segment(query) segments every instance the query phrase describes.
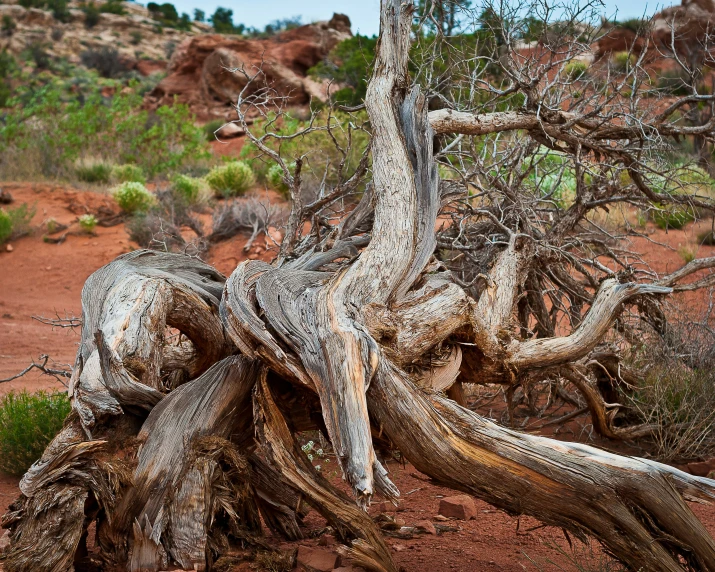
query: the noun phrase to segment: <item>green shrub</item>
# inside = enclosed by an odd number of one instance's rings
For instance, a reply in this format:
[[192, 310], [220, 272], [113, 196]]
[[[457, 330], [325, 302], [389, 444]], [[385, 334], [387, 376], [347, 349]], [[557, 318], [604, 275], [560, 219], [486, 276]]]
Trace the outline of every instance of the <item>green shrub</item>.
[[218, 119], [214, 119], [204, 124], [203, 129], [205, 134], [208, 141], [216, 141], [216, 136], [215, 132], [220, 128], [226, 123], [224, 120]]
[[121, 184], [113, 190], [112, 194], [115, 199], [122, 210], [128, 213], [147, 212], [156, 202], [155, 198], [142, 183], [136, 182], [126, 182]]
[[66, 394], [40, 392], [33, 394], [23, 391], [18, 393], [9, 393], [0, 399], [0, 470], [11, 475], [20, 476], [39, 458], [50, 441], [61, 429], [64, 421], [72, 408]]
[[585, 62], [577, 60], [574, 60], [567, 63], [564, 69], [564, 71], [569, 81], [575, 81], [579, 79], [585, 75], [588, 69], [588, 64]]
[[11, 237], [12, 233], [12, 220], [10, 216], [4, 209], [0, 208], [0, 245], [6, 241]]
[[675, 205], [658, 205], [657, 209], [652, 211], [652, 219], [658, 227], [665, 230], [670, 229], [682, 229], [685, 225], [694, 220], [694, 214], [686, 207]]
[[611, 60], [613, 67], [619, 71], [626, 71], [634, 65], [637, 60], [634, 54], [627, 51], [621, 51], [613, 54]]
[[242, 195], [247, 190], [255, 183], [255, 177], [251, 168], [246, 162], [240, 161], [233, 161], [224, 165], [218, 166], [212, 169], [207, 175], [205, 179], [210, 188], [217, 193], [225, 197]]
[[130, 43], [133, 45], [138, 45], [142, 42], [143, 37], [141, 32], [137, 30], [133, 30], [130, 34]]
[[16, 208], [8, 209], [7, 213], [10, 218], [12, 226], [12, 233], [11, 238], [18, 238], [29, 234], [32, 230], [31, 222], [36, 213], [36, 207], [30, 207], [26, 202]]
[[[280, 165], [276, 163], [269, 168], [266, 176], [266, 180], [270, 187], [278, 191], [286, 197], [290, 196], [289, 189], [284, 180], [284, 174]], [[288, 166], [292, 171], [295, 167], [295, 163], [290, 163]]]
[[113, 170], [111, 165], [103, 162], [93, 162], [81, 162], [75, 169], [75, 176], [81, 181], [89, 183], [109, 183]]
[[82, 7], [85, 14], [85, 19], [84, 23], [86, 28], [90, 29], [96, 26], [99, 22], [100, 16], [100, 12], [93, 2], [91, 2]]
[[180, 175], [175, 176], [172, 182], [172, 189], [175, 195], [185, 202], [187, 204], [194, 204], [199, 202], [200, 198], [202, 183], [201, 179], [199, 179], [185, 175]]
[[95, 216], [91, 214], [84, 214], [79, 217], [78, 223], [82, 231], [88, 234], [93, 234], [98, 222]]
[[[163, 106], [152, 112], [143, 109], [142, 83], [131, 79], [127, 83], [98, 77], [96, 72], [78, 66], [67, 71], [78, 77], [67, 80], [54, 80], [43, 85], [35, 74], [23, 76], [13, 94], [14, 105], [3, 116], [0, 126], [0, 179], [32, 180], [37, 178], [74, 179], [77, 160], [92, 156], [97, 162], [132, 164], [141, 168], [148, 178], [174, 171], [181, 167], [182, 171], [208, 158], [210, 154], [202, 129], [194, 124], [194, 118], [185, 104]], [[101, 90], [106, 87], [112, 88], [115, 93], [111, 98], [104, 97]]]
[[146, 178], [142, 169], [138, 166], [130, 164], [126, 164], [113, 167], [111, 172], [111, 176], [113, 180], [119, 183], [130, 182], [138, 182], [143, 184], [146, 182]]

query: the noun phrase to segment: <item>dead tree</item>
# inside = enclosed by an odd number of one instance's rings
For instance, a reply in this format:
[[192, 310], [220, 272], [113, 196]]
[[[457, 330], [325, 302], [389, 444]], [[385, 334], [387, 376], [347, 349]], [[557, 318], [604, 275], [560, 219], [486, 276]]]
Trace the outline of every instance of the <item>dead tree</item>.
[[[478, 114], [456, 110], [428, 111], [429, 99], [407, 73], [414, 5], [398, 0], [382, 0], [380, 41], [365, 103], [372, 133], [372, 180], [356, 206], [336, 224], [318, 218], [322, 210], [353, 189], [368, 163], [310, 204], [300, 200], [301, 158], [293, 170], [275, 153], [295, 198], [280, 255], [274, 263], [242, 262], [227, 280], [202, 262], [182, 255], [140, 251], [122, 256], [93, 274], [83, 289], [82, 339], [70, 386], [73, 410], [64, 428], [20, 483], [22, 494], [2, 521], [12, 536], [4, 567], [10, 572], [70, 570], [76, 554], [82, 554], [89, 524], [96, 522], [98, 554], [107, 562], [134, 571], [159, 570], [172, 561], [188, 569], [205, 570], [233, 542], [260, 543], [260, 513], [269, 526], [289, 538], [299, 537], [305, 502], [326, 518], [355, 562], [369, 570], [397, 570], [379, 530], [364, 510], [376, 495], [392, 501], [400, 496], [372, 442], [378, 435], [434, 481], [476, 496], [509, 513], [530, 515], [581, 537], [592, 536], [627, 566], [655, 571], [715, 570], [715, 543], [683, 499], [714, 499], [715, 483], [649, 460], [618, 456], [586, 445], [565, 443], [504, 428], [459, 405], [443, 394], [464, 378], [510, 384], [522, 376], [561, 367], [591, 383], [583, 368], [626, 304], [664, 297], [690, 274], [715, 266], [715, 259], [696, 260], [669, 277], [655, 278], [611, 269], [584, 253], [587, 237], [577, 225], [606, 198], [616, 203], [623, 192], [601, 179], [590, 185], [579, 184], [576, 200], [545, 223], [543, 210], [523, 208], [528, 199], [513, 196], [502, 174], [474, 161], [461, 182], [441, 183], [433, 146], [437, 134], [528, 133], [531, 139], [566, 150], [580, 162], [593, 153], [617, 162], [629, 174], [628, 197], [654, 194], [642, 175], [638, 147], [644, 132], [671, 133], [679, 128], [661, 115], [647, 126], [601, 121], [592, 108], [583, 113], [543, 108], [527, 97], [524, 110]], [[348, 498], [317, 473], [297, 445], [296, 432], [317, 428], [326, 432], [355, 499]], [[546, 279], [568, 291], [573, 328], [558, 336], [543, 299]], [[535, 98], [539, 84], [513, 72], [513, 84]], [[488, 177], [494, 185], [480, 198], [465, 196], [465, 188], [483, 186]], [[448, 249], [475, 263], [469, 268], [437, 251]], [[453, 212], [454, 223], [436, 231], [439, 214]], [[461, 155], [461, 136], [442, 144]], [[249, 136], [269, 155], [274, 152], [248, 130]], [[307, 221], [315, 226], [307, 236], [299, 231]]]

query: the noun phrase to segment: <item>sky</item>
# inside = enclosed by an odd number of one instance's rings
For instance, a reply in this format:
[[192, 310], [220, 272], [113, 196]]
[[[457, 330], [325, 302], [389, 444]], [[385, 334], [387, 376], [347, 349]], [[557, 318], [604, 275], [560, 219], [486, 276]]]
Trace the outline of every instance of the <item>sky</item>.
[[[233, 10], [235, 24], [242, 23], [248, 27], [262, 28], [273, 20], [301, 15], [303, 24], [318, 20], [327, 20], [336, 12], [347, 14], [351, 19], [354, 33], [369, 35], [377, 34], [379, 26], [379, 0], [172, 0], [179, 13], [186, 12], [193, 16], [194, 7], [204, 11], [208, 18], [219, 5]], [[640, 17], [646, 14], [651, 15], [663, 6], [679, 2], [671, 0], [657, 2], [642, 0], [605, 0], [605, 13], [611, 18], [617, 11], [617, 19], [622, 20], [634, 17]]]

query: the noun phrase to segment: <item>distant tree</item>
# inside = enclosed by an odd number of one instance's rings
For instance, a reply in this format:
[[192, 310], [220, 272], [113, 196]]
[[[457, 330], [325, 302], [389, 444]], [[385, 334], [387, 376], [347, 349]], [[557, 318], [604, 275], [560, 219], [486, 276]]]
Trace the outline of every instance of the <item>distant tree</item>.
[[198, 9], [194, 9], [194, 21], [199, 22], [204, 22], [205, 20], [205, 12], [202, 10]]
[[460, 11], [467, 9], [471, 6], [471, 0], [419, 0], [417, 4], [417, 15], [426, 27], [435, 31], [438, 29], [446, 36], [451, 36], [455, 31], [459, 23], [458, 15]]
[[235, 29], [233, 22], [233, 11], [219, 6], [209, 20], [210, 20], [216, 32], [221, 33], [234, 33]]
[[179, 15], [174, 5], [170, 3], [164, 3], [160, 5], [154, 2], [147, 3], [147, 8], [154, 19], [161, 20], [169, 24], [177, 23], [179, 20]]

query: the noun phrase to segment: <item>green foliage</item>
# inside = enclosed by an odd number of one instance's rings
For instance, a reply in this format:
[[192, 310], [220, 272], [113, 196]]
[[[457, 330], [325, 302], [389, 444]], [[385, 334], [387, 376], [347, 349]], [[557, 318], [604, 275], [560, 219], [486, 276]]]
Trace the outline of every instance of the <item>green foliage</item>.
[[212, 141], [216, 140], [216, 136], [215, 132], [220, 128], [227, 122], [221, 119], [213, 119], [204, 124], [203, 129], [205, 133], [207, 141]]
[[49, 54], [47, 51], [47, 45], [43, 42], [39, 41], [35, 41], [27, 46], [26, 53], [35, 65], [38, 70], [45, 70], [50, 68], [51, 64], [51, 59]]
[[637, 34], [641, 35], [649, 21], [639, 18], [631, 18], [622, 22], [616, 23], [618, 27], [629, 30]]
[[12, 233], [12, 220], [9, 214], [4, 209], [0, 208], [0, 244], [4, 243], [11, 237]]
[[[303, 191], [315, 194], [325, 179], [327, 185], [337, 184], [339, 177], [338, 167], [343, 160], [343, 156], [336, 148], [330, 134], [324, 129], [327, 125], [328, 117], [327, 113], [320, 113], [313, 122], [313, 127], [320, 128], [308, 134], [279, 142], [270, 138], [266, 138], [266, 144], [275, 151], [279, 151], [286, 162], [290, 162], [302, 156], [304, 161], [301, 173]], [[351, 176], [357, 168], [369, 141], [367, 133], [354, 127], [368, 120], [365, 112], [350, 114], [340, 112], [329, 116], [332, 134], [343, 149], [349, 149], [343, 169], [343, 181]], [[272, 164], [267, 164], [256, 147], [250, 143], [246, 143], [241, 152], [241, 158], [249, 162], [260, 180], [265, 180]], [[270, 124], [271, 131], [283, 136], [295, 134], [308, 126], [310, 122], [289, 116], [284, 116], [279, 123]], [[254, 132], [259, 133], [267, 127], [273, 118], [269, 117], [267, 122], [254, 122]]]
[[[284, 180], [284, 174], [280, 165], [276, 163], [267, 170], [266, 180], [269, 185], [274, 189], [278, 191], [286, 197], [289, 197], [289, 189]], [[288, 166], [292, 171], [295, 167], [295, 163], [290, 163]]]
[[199, 202], [201, 194], [202, 184], [202, 180], [182, 174], [175, 176], [172, 182], [172, 190], [176, 196], [189, 205]]
[[574, 167], [569, 157], [563, 154], [541, 147], [537, 153], [532, 157], [526, 167], [530, 170], [525, 182], [527, 186], [535, 190], [539, 200], [550, 201], [561, 208], [567, 208], [575, 198], [577, 189], [577, 181]]
[[142, 183], [136, 182], [127, 182], [119, 185], [111, 192], [114, 198], [121, 209], [126, 212], [131, 214], [136, 213], [144, 213], [157, 203], [154, 196]]
[[[72, 178], [75, 174], [75, 162], [82, 157], [94, 157], [97, 162], [130, 163], [140, 167], [149, 178], [209, 158], [209, 151], [202, 129], [194, 124], [193, 116], [185, 105], [162, 106], [153, 113], [143, 109], [143, 85], [132, 79], [123, 90], [121, 82], [101, 80], [94, 74], [75, 67], [75, 77], [65, 83], [55, 80], [42, 85], [35, 76], [28, 76], [16, 90], [12, 108], [5, 115], [0, 127], [0, 178], [31, 178], [35, 177]], [[102, 97], [101, 89], [109, 86], [116, 94], [110, 98]]]
[[40, 456], [53, 437], [58, 433], [71, 409], [70, 402], [65, 393], [54, 393], [40, 392], [33, 394], [23, 391], [18, 393], [10, 392], [0, 399], [0, 471], [16, 476], [22, 476], [27, 470]]
[[210, 188], [217, 193], [225, 197], [234, 196], [239, 196], [255, 184], [255, 176], [249, 164], [243, 161], [233, 161], [214, 168], [206, 175], [205, 179]]
[[5, 49], [0, 52], [0, 108], [6, 107], [12, 94], [10, 79], [17, 69], [17, 65], [13, 56]]
[[680, 70], [665, 70], [658, 74], [657, 81], [657, 88], [669, 94], [681, 96], [690, 94], [689, 84], [690, 79], [687, 73]]
[[90, 29], [94, 27], [99, 23], [100, 15], [100, 11], [93, 2], [88, 3], [81, 8], [85, 15], [85, 19], [84, 23], [86, 28]]
[[588, 69], [588, 64], [585, 62], [577, 60], [573, 60], [565, 65], [564, 71], [569, 81], [575, 81], [583, 77], [586, 73]]
[[205, 22], [205, 13], [203, 10], [199, 9], [194, 9], [194, 20], [197, 22]]
[[91, 49], [83, 51], [80, 55], [80, 59], [83, 65], [88, 68], [97, 70], [102, 77], [107, 78], [113, 78], [119, 76], [127, 71], [126, 66], [119, 53], [116, 49], [107, 46], [103, 46], [97, 49]]
[[78, 223], [83, 232], [89, 234], [93, 234], [98, 222], [96, 218], [93, 214], [84, 214], [79, 217]]
[[31, 8], [48, 9], [53, 13], [53, 17], [58, 20], [64, 22], [68, 21], [70, 15], [67, 0], [19, 0], [20, 5], [26, 8]]
[[3, 35], [10, 36], [13, 34], [17, 27], [16, 23], [12, 17], [6, 14], [2, 16], [2, 22], [0, 25], [0, 31], [2, 31]]
[[114, 166], [111, 171], [111, 179], [119, 183], [130, 182], [136, 182], [144, 184], [147, 181], [143, 171], [139, 166], [131, 164], [123, 164], [125, 165]]
[[715, 233], [711, 230], [709, 231], [702, 232], [697, 235], [698, 244], [710, 246], [715, 246]]
[[357, 34], [353, 37], [343, 41], [334, 48], [326, 59], [310, 69], [308, 73], [319, 78], [330, 79], [347, 86], [333, 93], [333, 99], [343, 104], [352, 106], [360, 104], [364, 100], [368, 80], [371, 74], [377, 41], [376, 37], [371, 38]]
[[213, 15], [209, 19], [217, 33], [228, 34], [236, 33], [236, 29], [233, 23], [233, 10], [221, 7], [217, 7]]
[[12, 232], [11, 233], [10, 238], [18, 238], [31, 233], [32, 229], [31, 222], [36, 213], [36, 208], [28, 205], [26, 202], [17, 207], [6, 210], [10, 219]]
[[142, 34], [139, 30], [134, 30], [130, 32], [130, 43], [135, 46], [140, 44], [143, 38]]
[[627, 51], [621, 51], [613, 54], [611, 58], [611, 63], [616, 70], [624, 72], [631, 68], [635, 64], [637, 60], [635, 55]]
[[688, 223], [693, 221], [695, 217], [693, 212], [689, 207], [680, 205], [667, 204], [665, 205], [657, 205], [651, 214], [652, 219], [658, 227], [665, 230], [670, 229], [681, 229]]
[[123, 6], [121, 0], [110, 0], [100, 5], [99, 10], [102, 13], [110, 13], [120, 15], [126, 14], [126, 11]]
[[75, 169], [75, 176], [81, 181], [89, 183], [109, 183], [112, 173], [112, 167], [110, 164], [99, 161], [84, 161], [79, 163]]
[[167, 22], [171, 23], [176, 22], [179, 20], [178, 12], [173, 4], [169, 3], [158, 4], [154, 2], [148, 2], [147, 7], [153, 18], [162, 21], [162, 23]]

